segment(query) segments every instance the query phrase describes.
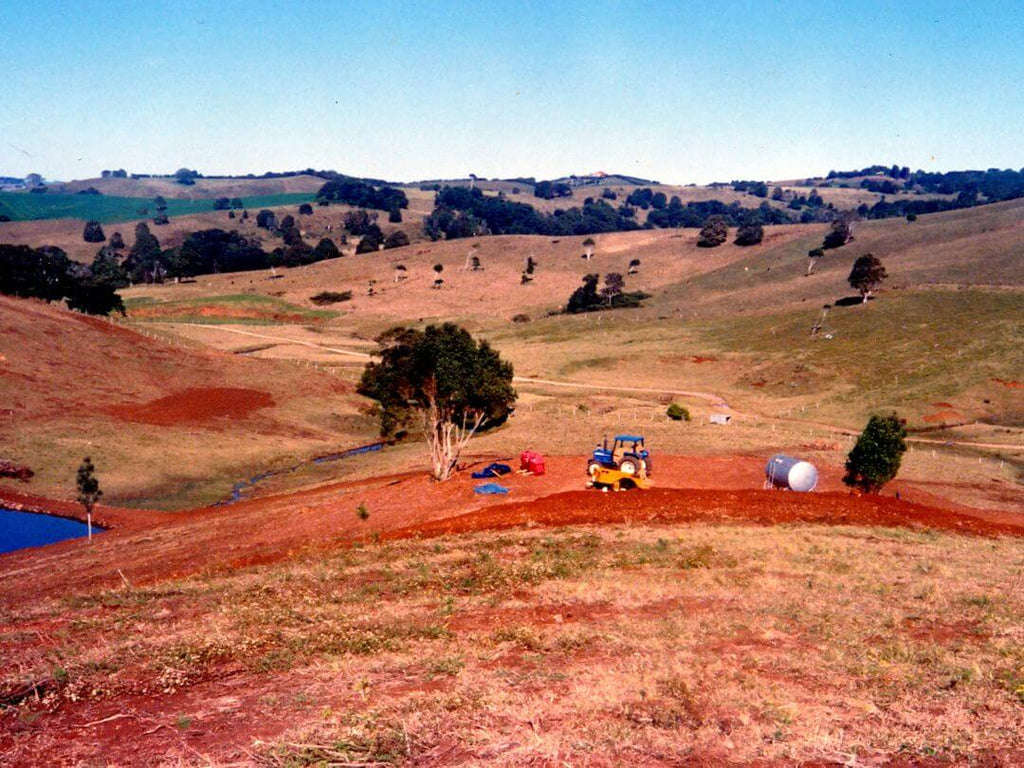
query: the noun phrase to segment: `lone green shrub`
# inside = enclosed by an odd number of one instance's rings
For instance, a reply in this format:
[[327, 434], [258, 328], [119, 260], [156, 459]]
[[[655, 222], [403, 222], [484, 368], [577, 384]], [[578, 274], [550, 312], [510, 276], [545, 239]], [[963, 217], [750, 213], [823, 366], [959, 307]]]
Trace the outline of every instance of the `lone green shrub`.
[[691, 416], [687, 408], [677, 403], [672, 402], [667, 409], [667, 416], [671, 419], [677, 421], [691, 421]]
[[348, 291], [340, 292], [324, 291], [315, 295], [310, 297], [310, 301], [316, 305], [320, 306], [352, 300], [352, 291]]
[[895, 477], [900, 467], [902, 456], [906, 449], [905, 438], [907, 434], [904, 424], [894, 412], [888, 416], [871, 415], [868, 423], [849, 454], [845, 465], [846, 473], [842, 481], [847, 485], [867, 493], [878, 493], [884, 485]]

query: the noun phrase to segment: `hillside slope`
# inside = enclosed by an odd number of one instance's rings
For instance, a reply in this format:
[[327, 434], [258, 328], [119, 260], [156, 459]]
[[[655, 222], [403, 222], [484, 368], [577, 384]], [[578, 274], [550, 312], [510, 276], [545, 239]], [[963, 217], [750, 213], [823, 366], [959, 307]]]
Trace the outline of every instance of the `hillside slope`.
[[181, 185], [172, 178], [97, 178], [78, 180], [51, 186], [54, 192], [74, 193], [93, 187], [105, 195], [150, 198], [160, 195], [168, 199], [240, 197], [300, 193], [315, 194], [324, 183], [324, 179], [308, 175], [298, 175], [278, 178], [267, 178], [197, 179], [193, 185]]
[[75, 470], [84, 455], [91, 455], [98, 469], [108, 502], [142, 506], [170, 502], [179, 507], [224, 499], [234, 483], [262, 469], [336, 450], [373, 438], [372, 423], [358, 415], [353, 389], [339, 379], [287, 363], [253, 360], [202, 349], [178, 347], [109, 322], [34, 301], [0, 297], [0, 442], [7, 454], [37, 471], [29, 489], [37, 493], [67, 497], [73, 495]]
[[[456, 320], [492, 339], [523, 375], [628, 386], [715, 391], [740, 408], [770, 413], [800, 413], [858, 429], [869, 412], [896, 407], [921, 428], [982, 420], [1004, 428], [1024, 425], [1024, 404], [1019, 387], [1024, 309], [1024, 200], [920, 217], [916, 223], [895, 219], [858, 223], [854, 241], [822, 257], [808, 277], [808, 251], [821, 244], [826, 224], [767, 227], [764, 243], [746, 249], [729, 243], [714, 249], [697, 248], [695, 230], [654, 230], [598, 235], [592, 260], [582, 259], [584, 237], [505, 236], [421, 244], [284, 271], [279, 280], [260, 274], [208, 276], [194, 284], [138, 287], [126, 293], [133, 299], [147, 299], [146, 312], [152, 316], [162, 301], [199, 301], [241, 291], [274, 296], [311, 309], [310, 297], [323, 290], [353, 292], [352, 300], [335, 306], [339, 316], [327, 323], [331, 345], [365, 350], [367, 340], [392, 324]], [[626, 273], [632, 260], [641, 262], [625, 287], [652, 294], [642, 309], [571, 316], [557, 314], [585, 274]], [[846, 281], [855, 258], [871, 251], [883, 261], [890, 276], [874, 301], [862, 306]], [[533, 282], [521, 285], [520, 275], [529, 256], [538, 263]], [[831, 307], [820, 336], [811, 339], [811, 327], [821, 322], [824, 305]], [[436, 264], [442, 265], [443, 288], [434, 290]], [[473, 254], [481, 260], [482, 271], [465, 269]]]

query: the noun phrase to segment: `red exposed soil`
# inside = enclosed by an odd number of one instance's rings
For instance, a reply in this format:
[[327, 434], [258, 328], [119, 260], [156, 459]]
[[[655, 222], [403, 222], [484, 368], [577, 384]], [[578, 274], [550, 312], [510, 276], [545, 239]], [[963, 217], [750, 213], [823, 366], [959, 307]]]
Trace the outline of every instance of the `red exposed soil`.
[[993, 378], [992, 381], [1000, 384], [1007, 388], [1016, 389], [1024, 389], [1024, 382], [1013, 380], [1008, 380], [997, 378]]
[[497, 530], [525, 525], [555, 526], [628, 523], [669, 524], [700, 522], [771, 525], [801, 523], [942, 529], [978, 535], [1024, 535], [1024, 522], [1000, 522], [966, 516], [885, 497], [860, 497], [837, 493], [805, 494], [753, 490], [724, 492], [692, 489], [653, 489], [648, 491], [621, 494], [574, 491], [552, 495], [529, 503], [511, 504], [417, 525], [385, 533], [385, 539], [449, 535], [486, 530]]
[[903, 621], [902, 630], [909, 636], [915, 640], [943, 645], [962, 641], [981, 642], [989, 637], [988, 633], [984, 632], [977, 621], [963, 620], [948, 622], [926, 622], [913, 617], [909, 617]]
[[924, 421], [929, 423], [952, 422], [963, 419], [962, 415], [955, 411], [951, 410], [944, 410], [933, 414], [930, 414], [924, 417]]
[[109, 408], [107, 412], [125, 421], [165, 426], [203, 423], [218, 419], [232, 420], [243, 419], [254, 411], [273, 406], [275, 402], [270, 394], [262, 391], [237, 388], [218, 387], [214, 388], [191, 388], [142, 404], [123, 404]]
[[575, 602], [529, 605], [522, 607], [505, 607], [458, 614], [447, 625], [449, 629], [460, 631], [490, 632], [500, 627], [527, 624], [540, 627], [585, 622], [589, 625], [626, 616], [636, 616], [645, 618], [662, 617], [673, 611], [684, 611], [688, 613], [710, 610], [714, 605], [710, 600], [670, 598], [631, 606], [617, 606], [605, 601], [593, 602]]
[[[1024, 518], [1018, 514], [962, 507], [908, 484], [898, 484], [903, 498], [850, 495], [841, 483], [841, 468], [820, 466], [818, 492], [807, 494], [759, 490], [764, 465], [759, 457], [658, 457], [655, 490], [612, 493], [584, 490], [584, 456], [548, 456], [546, 476], [537, 477], [514, 474], [500, 479], [517, 501], [475, 495], [468, 471], [441, 485], [418, 473], [335, 483], [291, 493], [243, 501], [232, 505], [173, 513], [98, 506], [93, 522], [110, 529], [88, 546], [77, 540], [1, 555], [0, 567], [9, 577], [0, 580], [0, 600], [23, 600], [66, 593], [69, 573], [74, 575], [75, 591], [120, 587], [122, 574], [136, 586], [205, 571], [226, 572], [251, 565], [269, 563], [324, 548], [329, 549], [379, 534], [386, 538], [432, 536], [527, 525], [561, 526], [632, 522], [646, 524], [757, 524], [806, 523], [937, 528], [967, 534], [1024, 536]], [[82, 514], [78, 504], [37, 498], [0, 486], [0, 503], [17, 508], [44, 510], [78, 519]], [[371, 518], [361, 522], [354, 510], [364, 502]], [[480, 465], [503, 457], [487, 456]]]
[[949, 409], [953, 409], [955, 406], [947, 402], [935, 402], [931, 405], [936, 408]]

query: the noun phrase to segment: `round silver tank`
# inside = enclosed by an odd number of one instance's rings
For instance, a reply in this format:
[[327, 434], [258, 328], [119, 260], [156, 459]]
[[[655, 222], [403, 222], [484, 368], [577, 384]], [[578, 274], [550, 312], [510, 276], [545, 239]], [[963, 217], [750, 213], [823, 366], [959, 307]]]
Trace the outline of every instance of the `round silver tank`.
[[782, 454], [775, 454], [768, 462], [765, 468], [765, 472], [768, 483], [775, 487], [784, 488], [799, 492], [808, 492], [813, 490], [817, 484], [818, 476], [816, 468], [808, 462]]

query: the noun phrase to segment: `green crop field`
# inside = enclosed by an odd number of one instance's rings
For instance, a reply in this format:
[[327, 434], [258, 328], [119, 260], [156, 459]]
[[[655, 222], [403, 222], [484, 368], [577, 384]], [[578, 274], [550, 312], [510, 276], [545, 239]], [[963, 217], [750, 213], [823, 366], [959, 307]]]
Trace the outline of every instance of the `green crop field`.
[[[104, 224], [127, 221], [153, 216], [155, 212], [154, 199], [97, 195], [63, 194], [44, 193], [40, 194], [16, 193], [0, 193], [0, 215], [5, 215], [13, 221], [26, 221], [56, 219], [96, 220]], [[306, 193], [289, 193], [241, 198], [245, 207], [251, 209], [297, 204], [313, 201], [314, 195]], [[173, 199], [167, 201], [167, 214], [172, 217], [213, 211], [214, 199], [198, 198], [194, 200]]]
[[206, 298], [171, 301], [160, 301], [147, 297], [130, 298], [126, 303], [127, 310], [132, 319], [141, 321], [210, 324], [234, 324], [269, 325], [283, 323], [313, 323], [337, 317], [336, 311], [310, 309], [293, 304], [278, 298], [256, 294], [233, 294]]

